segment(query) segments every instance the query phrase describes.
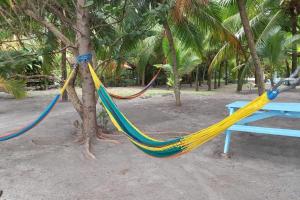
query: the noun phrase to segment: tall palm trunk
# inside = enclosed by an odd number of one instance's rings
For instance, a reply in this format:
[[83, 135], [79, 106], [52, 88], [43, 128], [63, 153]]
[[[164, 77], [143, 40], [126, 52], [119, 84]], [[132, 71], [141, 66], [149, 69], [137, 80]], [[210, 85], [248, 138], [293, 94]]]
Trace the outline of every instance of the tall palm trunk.
[[237, 88], [237, 92], [241, 92], [243, 87], [244, 80], [242, 74], [244, 66], [243, 68], [242, 66], [242, 68], [238, 70], [238, 79]]
[[212, 85], [211, 81], [212, 77], [211, 73], [208, 73], [207, 75], [207, 79], [208, 91], [211, 91], [212, 90], [212, 86], [211, 83]]
[[177, 64], [176, 51], [172, 34], [168, 23], [166, 19], [163, 24], [163, 26], [165, 30], [166, 35], [168, 40], [173, 62], [172, 66], [174, 77], [174, 92], [177, 106], [181, 106], [180, 94], [179, 77], [177, 69]]
[[228, 85], [228, 63], [229, 62], [225, 61], [225, 85]]
[[205, 76], [205, 68], [202, 64], [201, 67], [201, 68], [199, 76], [200, 76], [199, 82], [199, 86], [203, 86], [201, 85], [204, 84]]
[[196, 68], [195, 81], [195, 90], [198, 91], [199, 91], [199, 68], [200, 68], [198, 64]]
[[214, 73], [214, 89], [217, 89], [217, 71], [215, 68]]
[[[237, 80], [237, 92], [241, 92], [242, 90], [243, 85], [243, 81], [241, 80], [242, 78], [242, 74], [243, 68], [239, 68], [241, 69], [238, 69]], [[240, 64], [240, 59], [238, 53], [236, 56], [236, 66], [239, 66]]]
[[259, 95], [263, 94], [265, 90], [264, 77], [259, 58], [256, 52], [254, 40], [252, 31], [251, 30], [248, 17], [247, 14], [244, 0], [237, 0], [237, 2], [241, 19], [246, 37], [248, 42], [248, 46], [250, 50], [251, 56], [252, 57], [255, 68], [255, 70], [257, 77], [258, 89], [258, 93]]
[[289, 77], [290, 75], [290, 68], [288, 60], [287, 59], [285, 60], [286, 66], [286, 77]]
[[274, 78], [275, 78], [277, 77], [274, 77], [274, 73], [273, 70], [271, 70], [270, 75], [271, 88], [272, 87], [274, 87], [275, 83], [274, 82]]
[[[82, 78], [82, 92], [83, 114], [83, 133], [85, 141], [85, 145], [88, 155], [94, 157], [90, 152], [90, 140], [92, 136], [96, 134], [97, 131], [96, 114], [95, 89], [93, 81], [88, 68], [86, 64], [82, 63], [80, 66], [80, 71]], [[89, 16], [88, 9], [84, 7], [85, 3], [85, 0], [77, 0], [77, 20], [76, 22], [78, 31], [76, 37], [78, 44], [78, 48], [79, 54], [85, 54], [91, 51], [90, 35], [89, 20]]]
[[145, 86], [146, 84], [146, 77], [148, 65], [149, 64], [145, 65], [145, 67], [141, 69], [140, 68], [140, 73], [139, 73], [141, 77], [141, 81], [140, 86]]
[[[291, 12], [291, 22], [292, 34], [294, 37], [297, 33], [297, 15], [293, 9]], [[292, 73], [296, 70], [297, 66], [297, 45], [295, 42], [292, 47]]]
[[222, 65], [225, 63], [221, 63], [220, 68], [219, 66], [218, 77], [218, 88], [220, 88], [221, 84], [222, 68]]
[[146, 74], [146, 71], [144, 70], [141, 75], [142, 77], [141, 82], [141, 86], [145, 86], [145, 80], [146, 76], [145, 78]]
[[[60, 53], [62, 53], [61, 62], [61, 84], [63, 85], [67, 77], [67, 71], [66, 66], [67, 62], [66, 55], [66, 49], [65, 49]], [[68, 101], [68, 95], [66, 91], [65, 91], [62, 96], [62, 101]], [[61, 47], [63, 48], [66, 46], [62, 43], [61, 42]]]

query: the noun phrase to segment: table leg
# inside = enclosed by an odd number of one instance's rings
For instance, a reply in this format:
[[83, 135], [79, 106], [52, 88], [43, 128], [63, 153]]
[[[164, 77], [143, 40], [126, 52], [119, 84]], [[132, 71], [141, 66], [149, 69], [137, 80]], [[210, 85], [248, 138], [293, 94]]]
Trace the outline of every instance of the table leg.
[[[225, 133], [226, 135], [224, 147], [224, 154], [227, 154], [229, 150], [231, 138], [231, 131], [227, 130], [226, 131]], [[229, 108], [229, 115], [232, 115], [234, 112], [234, 108]]]
[[224, 154], [227, 154], [229, 151], [231, 136], [231, 131], [227, 130], [225, 133], [226, 135], [224, 147]]

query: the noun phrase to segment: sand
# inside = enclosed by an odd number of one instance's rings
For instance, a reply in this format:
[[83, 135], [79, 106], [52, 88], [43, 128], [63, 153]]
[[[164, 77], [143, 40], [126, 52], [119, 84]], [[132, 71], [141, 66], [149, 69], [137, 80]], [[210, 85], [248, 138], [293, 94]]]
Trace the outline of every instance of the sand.
[[[69, 102], [58, 104], [54, 111], [37, 127], [23, 136], [0, 144], [0, 190], [4, 190], [1, 200], [88, 200], [151, 200], [156, 199], [169, 200], [253, 200], [278, 199], [287, 200], [300, 199], [300, 138], [238, 133], [233, 134], [230, 152], [232, 158], [224, 158], [221, 153], [224, 145], [224, 133], [200, 148], [186, 155], [173, 159], [158, 159], [149, 157], [138, 150], [123, 136], [115, 133], [112, 137], [121, 143], [115, 144], [105, 141], [94, 140], [92, 151], [96, 156], [95, 160], [86, 159], [82, 151], [83, 147], [75, 143], [75, 129], [72, 124], [78, 116]], [[117, 101], [119, 108], [142, 130], [153, 133], [156, 137], [163, 138], [174, 137], [183, 133], [195, 131], [217, 122], [227, 115], [226, 104], [238, 100], [247, 100], [255, 98], [255, 94], [244, 95], [234, 93], [233, 85], [210, 93], [198, 93], [186, 91], [182, 97], [183, 106], [179, 108], [175, 107], [173, 96], [168, 92], [154, 95], [148, 98], [140, 98], [129, 101]], [[23, 100], [15, 100], [4, 94], [0, 93], [0, 129], [2, 133], [27, 123], [39, 114], [51, 99], [56, 91], [52, 90], [41, 92], [30, 92], [30, 97]], [[300, 129], [300, 119], [269, 119], [258, 123], [262, 125]], [[283, 94], [277, 101], [300, 102], [299, 90], [292, 93]]]

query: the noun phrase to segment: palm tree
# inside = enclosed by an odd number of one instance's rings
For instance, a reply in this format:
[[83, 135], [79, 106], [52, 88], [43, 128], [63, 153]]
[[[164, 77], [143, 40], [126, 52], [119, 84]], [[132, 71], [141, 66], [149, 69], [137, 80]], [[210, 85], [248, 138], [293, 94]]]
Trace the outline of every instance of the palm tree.
[[37, 65], [33, 64], [38, 58], [27, 53], [23, 51], [8, 50], [4, 50], [2, 49], [0, 56], [0, 90], [1, 92], [5, 92], [11, 94], [16, 98], [22, 98], [26, 96], [25, 85], [26, 87], [26, 85], [24, 80], [20, 79], [19, 80], [17, 75], [25, 75], [27, 71], [27, 69], [29, 70], [35, 68], [40, 68], [40, 65], [36, 66]]
[[25, 87], [24, 81], [17, 80], [11, 79], [7, 79], [0, 76], [0, 92], [3, 92], [11, 94], [16, 98], [18, 99], [22, 98], [26, 96]]
[[245, 34], [248, 42], [248, 45], [255, 69], [255, 73], [257, 78], [258, 91], [259, 95], [262, 95], [263, 94], [265, 90], [264, 79], [263, 71], [261, 65], [260, 60], [256, 52], [255, 44], [253, 35], [248, 18], [244, 0], [237, 0], [237, 2], [241, 19], [244, 29]]
[[[297, 30], [299, 21], [298, 18], [300, 11], [300, 2], [297, 0], [283, 0], [281, 3], [282, 8], [284, 9], [286, 13], [290, 16], [290, 20], [291, 34], [295, 36], [298, 32]], [[292, 50], [292, 73], [297, 67], [297, 60], [298, 62], [297, 56], [298, 58], [297, 50], [297, 46], [298, 45], [294, 44]]]
[[[219, 19], [218, 14], [218, 5], [213, 2], [207, 3], [209, 2], [205, 0], [201, 1], [185, 0], [176, 0], [174, 6], [170, 5], [171, 9], [171, 16], [163, 16], [163, 24], [169, 43], [173, 59], [172, 64], [174, 75], [174, 91], [176, 99], [176, 104], [181, 105], [180, 98], [179, 81], [176, 68], [177, 67], [176, 54], [176, 48], [174, 44], [173, 34], [170, 27], [170, 23], [174, 27], [176, 35], [182, 40], [182, 44], [189, 48], [193, 48], [197, 53], [197, 55], [201, 55], [203, 50], [202, 46], [202, 42], [206, 36], [203, 36], [209, 32], [214, 34], [214, 38], [218, 38], [219, 41], [226, 41], [236, 48], [241, 50], [241, 45], [238, 39], [228, 30], [223, 26]], [[199, 29], [203, 29], [206, 31], [199, 31]]]
[[[178, 47], [176, 50], [176, 60], [178, 65], [177, 66], [177, 70], [179, 81], [181, 81], [181, 79], [184, 75], [188, 75], [201, 63], [201, 59], [191, 50], [193, 49], [187, 49], [183, 46], [179, 40], [175, 38], [175, 45], [176, 43]], [[166, 71], [168, 75], [167, 84], [169, 86], [174, 87], [175, 81], [175, 74], [173, 70], [173, 56], [170, 50], [169, 40], [165, 37], [162, 44], [163, 44], [163, 49], [165, 56], [167, 59], [167, 64], [158, 64], [155, 66], [163, 67]]]
[[[260, 1], [247, 1], [247, 7], [249, 12], [250, 22], [251, 29], [254, 34], [254, 39], [256, 43], [256, 47], [261, 41], [263, 37], [264, 39], [272, 29], [277, 26], [280, 26], [289, 31], [290, 28], [285, 25], [289, 24], [289, 18], [287, 13], [280, 5], [281, 0], [276, 0], [272, 1], [268, 0], [262, 0]], [[238, 66], [240, 65], [245, 67], [234, 67], [239, 71], [243, 70], [245, 72], [241, 72], [238, 74], [247, 75], [246, 71], [251, 72], [248, 68], [252, 66], [253, 61], [246, 51], [245, 56], [237, 56], [236, 50], [227, 43], [226, 42], [216, 55], [210, 65], [210, 70], [219, 65], [222, 61], [230, 59], [234, 59], [239, 58]], [[243, 28], [241, 28], [241, 20], [239, 16], [240, 15], [236, 7], [235, 1], [229, 0], [219, 0], [224, 7], [224, 13], [228, 13], [223, 17], [223, 25], [233, 32], [236, 32], [236, 37], [240, 39], [243, 43], [245, 36], [245, 32]], [[240, 85], [238, 85], [238, 89], [242, 89]]]
[[178, 106], [181, 106], [180, 93], [180, 88], [179, 84], [180, 84], [179, 76], [177, 68], [178, 68], [176, 53], [176, 50], [172, 33], [168, 23], [166, 19], [163, 23], [163, 24], [165, 31], [166, 37], [167, 37], [170, 48], [169, 50], [172, 57], [172, 65], [173, 79], [174, 83], [173, 85], [176, 102], [177, 107]]
[[288, 53], [291, 48], [295, 44], [300, 41], [300, 34], [289, 37], [287, 32], [284, 31], [278, 26], [270, 30], [267, 35], [264, 36], [257, 45], [257, 49], [258, 55], [262, 58], [263, 62], [264, 65], [269, 68], [270, 74], [271, 83], [273, 84], [272, 79], [273, 81], [273, 76], [274, 72], [279, 72], [284, 71], [282, 66], [284, 66], [285, 62], [288, 58], [289, 54]]

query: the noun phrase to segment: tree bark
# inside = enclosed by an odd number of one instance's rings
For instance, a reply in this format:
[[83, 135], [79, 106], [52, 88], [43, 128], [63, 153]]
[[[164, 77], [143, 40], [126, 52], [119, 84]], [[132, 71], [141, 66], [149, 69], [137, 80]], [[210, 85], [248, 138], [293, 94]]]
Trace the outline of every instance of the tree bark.
[[200, 69], [199, 65], [197, 65], [196, 70], [195, 84], [195, 90], [198, 91], [199, 91], [199, 67]]
[[244, 67], [242, 67], [242, 68], [238, 70], [238, 79], [237, 88], [237, 92], [241, 92], [242, 90], [243, 85], [243, 81], [242, 72]]
[[[63, 85], [67, 77], [67, 71], [66, 66], [67, 62], [66, 53], [66, 49], [64, 49], [61, 53], [61, 81], [62, 85]], [[62, 95], [62, 100], [63, 102], [68, 101], [68, 95], [66, 90]], [[61, 43], [62, 48], [64, 48], [65, 47], [63, 43]]]
[[274, 74], [272, 69], [271, 68], [270, 77], [271, 87], [273, 88], [275, 84], [274, 81]]
[[286, 66], [286, 77], [287, 79], [290, 75], [290, 68], [288, 60], [287, 59], [285, 60]]
[[[297, 15], [294, 10], [293, 8], [291, 11], [291, 24], [292, 34], [294, 37], [297, 33]], [[296, 43], [292, 45], [292, 74], [297, 68], [297, 45]]]
[[204, 84], [205, 79], [205, 75], [206, 71], [205, 66], [202, 65], [201, 68], [202, 68], [201, 72], [200, 76], [201, 75], [200, 77], [199, 86], [203, 86], [201, 85]]
[[253, 34], [251, 29], [250, 26], [249, 20], [247, 14], [244, 0], [237, 0], [237, 2], [241, 19], [246, 37], [248, 42], [248, 46], [250, 50], [251, 57], [252, 57], [257, 77], [258, 85], [258, 94], [261, 95], [265, 92], [265, 88], [263, 71], [261, 67], [260, 61], [258, 55], [257, 55], [255, 46]]
[[[238, 92], [242, 91], [243, 83], [243, 81], [241, 81], [242, 75], [242, 69], [244, 68], [240, 68], [239, 70], [238, 68], [237, 81], [237, 92]], [[236, 66], [239, 66], [240, 65], [240, 61], [239, 56], [240, 55], [236, 54]]]
[[214, 89], [217, 89], [217, 71], [215, 68], [214, 73]]
[[212, 90], [211, 85], [211, 80], [212, 78], [211, 73], [208, 73], [207, 75], [207, 79], [208, 91], [211, 91]]
[[[82, 78], [82, 92], [83, 114], [83, 130], [82, 130], [85, 141], [85, 145], [88, 155], [89, 156], [94, 157], [90, 152], [90, 142], [91, 138], [97, 133], [96, 110], [95, 95], [95, 89], [93, 81], [86, 63], [80, 63], [80, 71]], [[76, 27], [79, 30], [76, 35], [76, 38], [78, 42], [78, 48], [79, 54], [85, 54], [91, 51], [90, 34], [89, 17], [88, 9], [84, 8], [85, 0], [77, 0]]]
[[225, 85], [228, 85], [228, 63], [229, 62], [225, 61]]
[[176, 106], [181, 106], [180, 94], [179, 77], [177, 69], [177, 64], [176, 51], [172, 34], [168, 23], [166, 19], [163, 24], [165, 31], [169, 44], [172, 57], [172, 62], [173, 60], [172, 66], [174, 77], [174, 87], [173, 85], [176, 102]]
[[141, 86], [145, 86], [146, 72], [146, 66], [144, 70], [142, 70], [141, 77], [142, 75], [141, 82]]
[[223, 64], [222, 62], [219, 68], [218, 75], [218, 88], [220, 88], [221, 84], [222, 68]]
[[193, 86], [193, 73], [189, 74], [188, 76], [190, 87], [191, 89]]

